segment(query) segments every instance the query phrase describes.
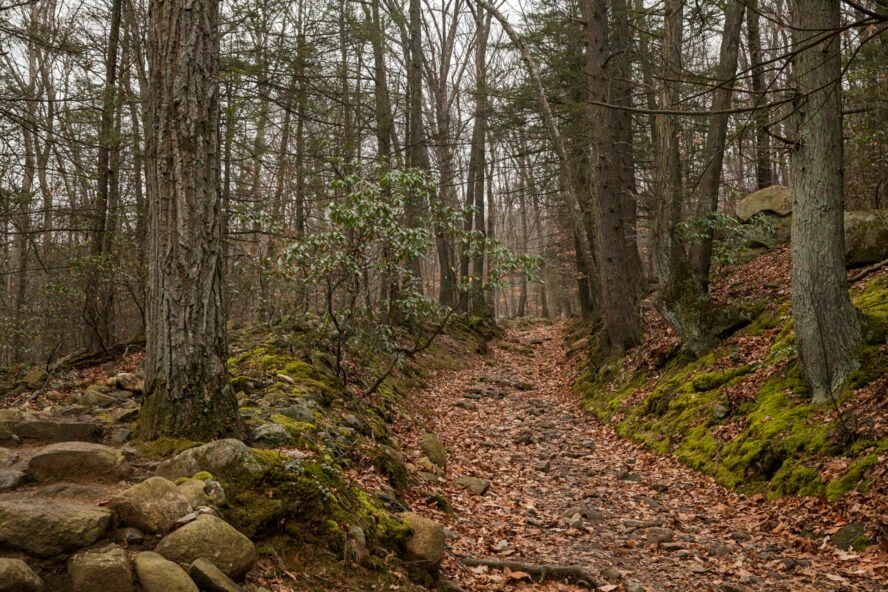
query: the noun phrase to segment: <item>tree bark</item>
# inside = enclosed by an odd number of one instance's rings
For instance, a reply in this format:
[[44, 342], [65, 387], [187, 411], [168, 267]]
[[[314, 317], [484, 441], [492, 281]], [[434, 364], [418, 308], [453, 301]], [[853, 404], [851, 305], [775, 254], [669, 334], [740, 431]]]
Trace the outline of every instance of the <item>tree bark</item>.
[[[662, 111], [656, 117], [658, 148], [656, 159], [655, 217], [652, 238], [659, 293], [655, 303], [660, 314], [681, 336], [683, 347], [697, 355], [711, 348], [715, 343], [709, 324], [708, 301], [693, 283], [687, 254], [677, 232], [682, 216], [684, 189], [678, 141], [680, 130], [676, 116]], [[683, 12], [683, 0], [666, 0], [662, 57], [662, 79], [660, 89], [660, 110], [667, 111], [677, 109], [679, 105]]]
[[794, 329], [802, 374], [812, 391], [814, 403], [827, 401], [836, 390], [845, 384], [850, 373], [857, 368], [861, 339], [859, 320], [849, 298], [844, 259], [843, 198], [843, 154], [841, 84], [842, 76], [840, 24], [840, 8], [838, 0], [795, 0], [793, 7], [793, 75], [796, 94], [795, 111], [797, 134], [791, 157], [793, 178], [792, 257], [792, 285]]
[[149, 266], [145, 375], [145, 395], [138, 427], [138, 436], [145, 439], [167, 436], [206, 439], [243, 432], [236, 401], [227, 376], [226, 318], [222, 290], [223, 259], [219, 153], [219, 37], [217, 0], [153, 0], [150, 6], [148, 46], [150, 82], [147, 90], [146, 155], [147, 167]]
[[640, 260], [635, 239], [634, 174], [630, 117], [628, 112], [611, 109], [590, 102], [626, 104], [631, 95], [621, 77], [627, 77], [630, 67], [627, 37], [629, 33], [626, 4], [621, 1], [613, 2], [612, 11], [617, 29], [611, 35], [607, 6], [603, 0], [584, 0], [583, 7], [586, 24], [587, 92], [590, 103], [588, 110], [590, 142], [589, 155], [593, 174], [590, 186], [595, 220], [595, 252], [598, 256], [601, 317], [604, 325], [601, 342], [602, 349], [607, 356], [620, 356], [628, 349], [639, 344], [642, 336], [639, 303]]

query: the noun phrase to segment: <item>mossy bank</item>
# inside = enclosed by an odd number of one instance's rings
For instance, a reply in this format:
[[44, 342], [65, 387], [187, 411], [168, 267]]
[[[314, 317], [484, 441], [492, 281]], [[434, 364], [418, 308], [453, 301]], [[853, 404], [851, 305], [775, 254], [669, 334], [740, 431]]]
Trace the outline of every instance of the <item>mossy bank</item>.
[[852, 376], [850, 385], [831, 402], [821, 405], [810, 405], [811, 396], [801, 378], [792, 327], [789, 290], [773, 289], [774, 296], [749, 294], [743, 308], [753, 312], [753, 321], [703, 357], [692, 359], [682, 352], [673, 336], [647, 349], [643, 346], [626, 357], [587, 368], [574, 384], [588, 411], [615, 427], [620, 434], [643, 443], [657, 452], [674, 454], [691, 467], [713, 476], [719, 483], [746, 493], [764, 493], [772, 497], [791, 495], [824, 495], [833, 500], [854, 489], [864, 493], [871, 487], [873, 471], [888, 455], [888, 438], [877, 418], [885, 416], [888, 357], [888, 275], [881, 273], [855, 285], [851, 292], [852, 300], [861, 313], [866, 342], [859, 369]]

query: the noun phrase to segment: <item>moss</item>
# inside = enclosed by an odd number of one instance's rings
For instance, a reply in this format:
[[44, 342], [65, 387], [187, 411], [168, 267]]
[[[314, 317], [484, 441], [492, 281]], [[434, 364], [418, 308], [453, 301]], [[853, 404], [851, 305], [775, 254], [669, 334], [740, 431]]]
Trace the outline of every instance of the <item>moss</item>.
[[823, 494], [825, 490], [825, 485], [821, 480], [819, 471], [807, 466], [788, 459], [770, 482], [769, 495], [778, 497], [790, 495], [815, 496]]
[[731, 382], [736, 378], [744, 376], [754, 370], [755, 366], [750, 364], [734, 368], [725, 368], [710, 372], [701, 371], [696, 374], [691, 383], [694, 389], [699, 392], [712, 390], [723, 386]]
[[235, 392], [243, 392], [247, 393], [251, 391], [251, 381], [250, 377], [243, 375], [236, 375], [231, 380], [231, 386]]
[[190, 478], [193, 479], [203, 481], [213, 480], [214, 478], [212, 474], [206, 471], [201, 471], [195, 474]]
[[830, 482], [826, 489], [827, 498], [833, 500], [854, 489], [859, 486], [866, 488], [868, 484], [862, 482], [871, 468], [875, 467], [879, 462], [879, 454], [871, 454], [860, 458], [850, 464], [844, 475], [837, 479]]
[[780, 318], [778, 314], [774, 314], [767, 312], [765, 303], [756, 303], [755, 305], [742, 307], [754, 320], [745, 328], [745, 332], [749, 335], [754, 336], [759, 336], [780, 325]]
[[316, 432], [319, 428], [315, 425], [310, 423], [297, 421], [287, 416], [280, 414], [275, 414], [270, 417], [271, 421], [288, 429], [294, 435]]
[[164, 459], [194, 447], [201, 445], [203, 443], [186, 439], [162, 437], [156, 440], [145, 442], [140, 442], [135, 444], [136, 448], [147, 457], [153, 459]]

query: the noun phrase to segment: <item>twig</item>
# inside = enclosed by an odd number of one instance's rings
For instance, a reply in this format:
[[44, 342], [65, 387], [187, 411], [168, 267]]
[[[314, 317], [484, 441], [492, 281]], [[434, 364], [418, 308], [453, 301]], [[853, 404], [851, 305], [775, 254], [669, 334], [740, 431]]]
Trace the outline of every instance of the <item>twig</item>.
[[508, 569], [512, 571], [520, 571], [528, 574], [537, 581], [561, 580], [593, 589], [597, 587], [593, 574], [588, 570], [580, 566], [572, 565], [558, 565], [527, 563], [522, 561], [502, 560], [486, 558], [458, 557], [459, 561], [468, 566], [484, 566], [496, 569]]

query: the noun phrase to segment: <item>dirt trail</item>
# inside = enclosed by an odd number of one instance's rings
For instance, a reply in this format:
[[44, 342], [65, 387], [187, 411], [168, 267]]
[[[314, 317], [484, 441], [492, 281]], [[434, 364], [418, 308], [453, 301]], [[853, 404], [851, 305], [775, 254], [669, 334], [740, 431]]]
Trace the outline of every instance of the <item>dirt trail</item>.
[[[477, 557], [557, 565], [579, 565], [593, 573], [599, 590], [658, 591], [710, 590], [727, 591], [886, 590], [886, 571], [871, 559], [841, 551], [826, 542], [780, 533], [779, 513], [774, 502], [737, 495], [670, 458], [653, 454], [617, 436], [612, 429], [585, 415], [570, 388], [572, 372], [560, 327], [539, 326], [513, 330], [468, 368], [435, 376], [420, 404], [431, 411], [426, 423], [445, 443], [449, 452], [447, 471], [437, 483], [425, 482], [413, 489], [413, 508], [442, 522], [455, 534], [441, 572], [467, 590], [579, 590], [583, 588], [558, 582], [530, 583], [520, 574], [463, 565], [457, 557]], [[482, 496], [473, 495], [454, 482], [465, 475], [490, 480], [491, 488]], [[422, 433], [404, 421], [401, 435], [418, 446]], [[454, 512], [440, 511], [430, 493], [448, 497]]]

